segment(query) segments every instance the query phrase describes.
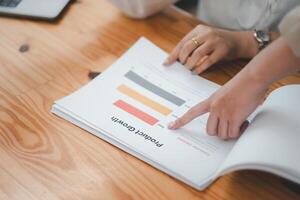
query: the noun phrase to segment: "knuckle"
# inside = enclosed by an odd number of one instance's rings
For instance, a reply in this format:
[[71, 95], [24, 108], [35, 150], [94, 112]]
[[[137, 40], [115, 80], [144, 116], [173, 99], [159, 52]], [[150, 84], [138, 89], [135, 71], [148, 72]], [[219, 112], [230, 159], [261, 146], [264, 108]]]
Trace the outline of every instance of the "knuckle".
[[211, 111], [213, 112], [217, 110], [219, 106], [219, 102], [217, 101], [212, 101], [210, 107]]
[[231, 123], [235, 125], [238, 124], [239, 124], [239, 120], [238, 117], [234, 116], [236, 115], [231, 115]]
[[192, 68], [193, 67], [192, 62], [190, 58], [187, 58], [186, 64], [185, 64], [188, 68]]
[[213, 33], [214, 31], [215, 30], [211, 27], [206, 27], [207, 34], [208, 33]]
[[217, 62], [217, 60], [216, 56], [212, 57], [211, 57], [208, 61], [210, 65], [211, 65]]
[[219, 51], [223, 54], [228, 54], [230, 50], [230, 48], [229, 47], [225, 45], [221, 45], [219, 48]]
[[184, 43], [182, 39], [176, 46], [175, 45], [174, 51], [180, 50], [183, 46]]
[[240, 118], [240, 116], [234, 113], [232, 113], [231, 116], [231, 120], [233, 124], [237, 125], [241, 125], [242, 121]]
[[210, 66], [214, 63], [212, 58], [208, 58], [206, 61], [206, 65], [209, 66]]
[[189, 50], [189, 49], [188, 45], [184, 45], [182, 49], [179, 57], [182, 62], [184, 62], [188, 54]]
[[182, 51], [179, 55], [179, 61], [182, 63], [184, 63], [185, 59], [184, 58], [183, 52]]
[[208, 39], [206, 42], [207, 47], [211, 49], [215, 47], [216, 43], [213, 39]]
[[225, 44], [223, 37], [216, 33], [216, 40], [218, 43], [219, 44]]
[[176, 120], [176, 124], [179, 125], [183, 124], [183, 119], [181, 118], [183, 117], [179, 118]]
[[202, 54], [203, 56], [204, 50], [199, 48], [195, 50], [192, 56], [192, 58], [197, 59], [198, 59], [202, 58]]
[[184, 52], [188, 50], [188, 43], [185, 43], [182, 48], [183, 53]]
[[215, 29], [211, 27], [207, 27], [206, 32], [207, 30], [207, 34], [213, 36], [217, 36]]
[[223, 108], [224, 109], [220, 110], [220, 117], [226, 119], [228, 119], [229, 114], [228, 114], [227, 110]]
[[188, 60], [188, 64], [187, 64], [190, 68], [191, 69], [195, 67], [196, 63], [194, 58], [189, 58]]
[[204, 26], [202, 24], [198, 24], [196, 27], [196, 29], [202, 29]]
[[179, 55], [180, 57], [184, 54], [186, 50], [185, 46], [183, 46], [180, 51]]
[[183, 51], [188, 54], [192, 51], [191, 50], [195, 49], [194, 48], [194, 44], [192, 43], [187, 43], [184, 47]]

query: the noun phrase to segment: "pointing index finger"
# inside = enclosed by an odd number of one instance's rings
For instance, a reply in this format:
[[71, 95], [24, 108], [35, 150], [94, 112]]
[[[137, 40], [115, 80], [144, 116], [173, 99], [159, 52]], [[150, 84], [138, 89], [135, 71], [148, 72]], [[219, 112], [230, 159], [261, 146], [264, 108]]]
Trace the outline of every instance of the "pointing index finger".
[[183, 126], [191, 121], [197, 117], [202, 115], [208, 112], [209, 110], [209, 105], [208, 100], [206, 100], [198, 104], [190, 109], [182, 116], [176, 120], [170, 123], [168, 127], [168, 128], [174, 130], [172, 129], [177, 129]]

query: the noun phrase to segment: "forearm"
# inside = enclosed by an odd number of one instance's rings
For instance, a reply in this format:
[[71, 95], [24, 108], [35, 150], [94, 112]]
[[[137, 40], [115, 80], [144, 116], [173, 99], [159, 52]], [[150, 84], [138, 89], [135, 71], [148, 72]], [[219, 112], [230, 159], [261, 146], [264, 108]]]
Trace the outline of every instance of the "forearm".
[[300, 58], [294, 55], [293, 51], [292, 51], [287, 42], [284, 38], [281, 37], [275, 41], [262, 51], [255, 57], [252, 60], [241, 72], [241, 75], [245, 75], [255, 82], [267, 87], [274, 82], [288, 75], [296, 72], [300, 70]]

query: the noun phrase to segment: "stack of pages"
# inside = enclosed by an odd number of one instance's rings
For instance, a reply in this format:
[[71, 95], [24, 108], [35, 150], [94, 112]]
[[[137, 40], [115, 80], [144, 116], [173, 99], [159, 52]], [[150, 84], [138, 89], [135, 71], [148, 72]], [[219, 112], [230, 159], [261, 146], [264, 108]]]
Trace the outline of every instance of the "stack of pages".
[[169, 122], [176, 119], [197, 103], [207, 98], [221, 86], [192, 74], [178, 62], [168, 67], [161, 65], [167, 56], [165, 52], [144, 38], [141, 38], [119, 59], [102, 74], [89, 83], [73, 93], [55, 102], [52, 108], [53, 113], [80, 127], [121, 149], [195, 188], [202, 190], [223, 174], [236, 170], [247, 169], [256, 169], [271, 172], [296, 182], [300, 183], [300, 136], [300, 85], [292, 85], [281, 88], [271, 93], [249, 127], [241, 137], [237, 140], [224, 141], [206, 134], [206, 128], [207, 114], [197, 118], [179, 130], [169, 130], [167, 126]]

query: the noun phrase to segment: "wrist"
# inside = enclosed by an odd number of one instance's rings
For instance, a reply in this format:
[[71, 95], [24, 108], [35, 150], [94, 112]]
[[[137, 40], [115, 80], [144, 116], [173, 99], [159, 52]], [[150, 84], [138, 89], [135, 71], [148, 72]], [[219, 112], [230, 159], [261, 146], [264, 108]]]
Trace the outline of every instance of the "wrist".
[[[267, 74], [267, 70], [261, 70], [263, 66], [259, 66], [260, 64], [256, 62], [253, 62], [253, 60], [242, 70], [247, 80], [248, 84], [252, 84], [251, 85], [259, 90], [267, 90], [269, 87], [273, 82], [274, 81], [270, 75], [271, 74]], [[263, 67], [268, 67], [266, 66], [265, 66]]]
[[260, 93], [261, 94], [267, 92], [269, 88], [270, 84], [269, 85], [266, 81], [265, 83], [265, 79], [261, 79], [261, 77], [256, 74], [253, 70], [248, 68], [245, 68], [232, 79], [227, 83], [228, 87], [233, 86], [240, 86], [246, 91], [255, 91], [256, 94]]
[[[259, 45], [255, 38], [253, 34], [254, 34], [253, 31], [242, 31], [238, 32], [234, 32], [233, 34], [234, 34], [233, 38], [235, 39], [236, 48], [236, 52], [237, 58], [252, 58], [258, 54], [260, 50], [259, 47]], [[278, 32], [269, 32], [270, 42], [271, 42], [277, 39], [280, 35]]]
[[251, 31], [242, 31], [234, 33], [236, 34], [235, 39], [236, 37], [237, 50], [237, 54], [238, 58], [253, 58], [259, 51], [259, 47], [257, 42], [253, 36], [253, 32]]

